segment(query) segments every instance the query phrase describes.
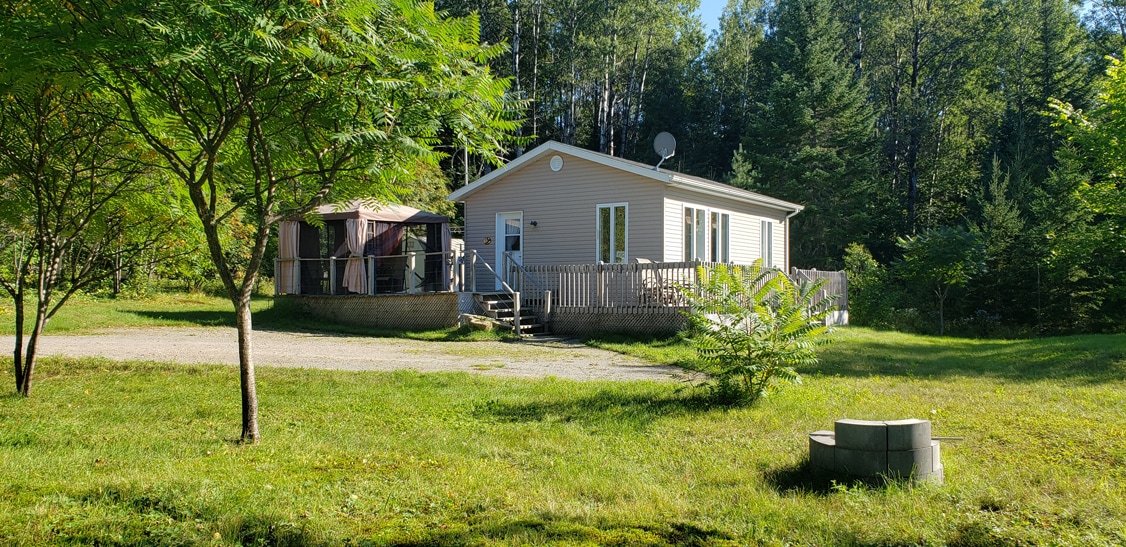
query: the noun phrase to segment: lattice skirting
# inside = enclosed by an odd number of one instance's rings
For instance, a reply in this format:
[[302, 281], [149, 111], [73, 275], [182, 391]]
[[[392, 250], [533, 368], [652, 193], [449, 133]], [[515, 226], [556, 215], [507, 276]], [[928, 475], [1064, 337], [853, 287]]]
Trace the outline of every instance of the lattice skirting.
[[553, 311], [550, 329], [553, 334], [576, 336], [588, 336], [600, 334], [613, 333], [650, 336], [661, 336], [675, 334], [687, 324], [687, 318], [680, 312], [680, 308], [613, 307], [615, 308], [558, 308]]
[[456, 326], [458, 322], [458, 295], [454, 292], [416, 295], [381, 295], [369, 296], [361, 295], [339, 296], [278, 296], [296, 303], [297, 307], [317, 317], [336, 322], [378, 328], [412, 330], [429, 330]]

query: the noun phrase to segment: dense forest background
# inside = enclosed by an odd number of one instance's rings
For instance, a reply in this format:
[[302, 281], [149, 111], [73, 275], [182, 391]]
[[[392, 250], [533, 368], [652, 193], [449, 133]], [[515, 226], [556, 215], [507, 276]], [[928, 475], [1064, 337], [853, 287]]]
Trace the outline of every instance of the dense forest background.
[[[1064, 0], [729, 0], [716, 30], [706, 35], [693, 0], [440, 0], [437, 7], [453, 15], [479, 14], [484, 42], [510, 44], [509, 55], [494, 61], [494, 70], [513, 79], [512, 93], [528, 102], [522, 135], [533, 138], [528, 147], [550, 139], [644, 162], [656, 162], [651, 143], [657, 132], [670, 131], [679, 139], [677, 153], [665, 166], [804, 204], [808, 208], [793, 220], [792, 265], [805, 268], [850, 270], [853, 322], [923, 331], [947, 331], [982, 335], [1121, 330], [1126, 319], [1126, 260], [1121, 238], [1095, 237], [1118, 227], [1083, 196], [1083, 189], [1114, 176], [1070, 139], [1064, 125], [1095, 106], [1112, 57], [1121, 57], [1126, 41], [1126, 1], [1103, 0], [1085, 5]], [[487, 168], [456, 156], [447, 167], [455, 187]]]

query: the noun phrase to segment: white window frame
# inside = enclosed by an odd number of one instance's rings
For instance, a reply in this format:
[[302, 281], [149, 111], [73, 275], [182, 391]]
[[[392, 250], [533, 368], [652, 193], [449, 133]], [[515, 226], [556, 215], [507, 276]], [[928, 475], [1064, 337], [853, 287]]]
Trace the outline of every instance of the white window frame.
[[773, 251], [774, 242], [773, 233], [774, 222], [769, 220], [761, 220], [761, 247], [760, 254], [763, 261], [763, 268], [774, 268]]
[[[629, 220], [628, 202], [597, 204], [596, 209], [596, 239], [595, 243], [596, 255], [596, 263], [627, 263], [629, 259], [628, 247], [629, 237], [628, 228]], [[601, 253], [602, 231], [602, 209], [609, 209], [610, 225], [610, 244], [608, 249], [610, 261], [604, 261]], [[619, 207], [623, 208], [624, 225], [622, 229], [623, 235], [623, 249], [616, 249], [616, 241], [614, 236], [617, 230], [615, 210]], [[615, 259], [620, 255], [621, 261]]]
[[[689, 204], [684, 204], [682, 219], [684, 226], [684, 231], [682, 241], [682, 255], [686, 262], [695, 261], [730, 263], [731, 219], [732, 213], [728, 211]], [[717, 232], [722, 236], [722, 241], [718, 247], [715, 244]], [[718, 225], [713, 227], [713, 218], [719, 220]]]

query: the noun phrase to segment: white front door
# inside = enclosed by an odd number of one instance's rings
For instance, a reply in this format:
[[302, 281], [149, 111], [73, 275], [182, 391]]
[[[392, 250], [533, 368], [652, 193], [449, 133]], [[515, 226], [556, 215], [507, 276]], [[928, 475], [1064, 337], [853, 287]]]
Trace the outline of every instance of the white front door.
[[[511, 273], [507, 266], [509, 262], [506, 257], [517, 264], [522, 264], [523, 240], [522, 236], [523, 216], [522, 212], [512, 212], [510, 213], [498, 213], [496, 219], [496, 258], [495, 267], [502, 280], [511, 285]], [[496, 284], [496, 290], [502, 289], [499, 279]]]

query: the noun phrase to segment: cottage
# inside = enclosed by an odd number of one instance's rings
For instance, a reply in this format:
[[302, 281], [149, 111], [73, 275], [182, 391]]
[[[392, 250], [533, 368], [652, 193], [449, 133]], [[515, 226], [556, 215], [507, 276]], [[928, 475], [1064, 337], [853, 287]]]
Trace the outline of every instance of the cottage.
[[[465, 204], [465, 260], [463, 287], [480, 295], [488, 291], [506, 291], [529, 321], [545, 322], [556, 333], [583, 334], [593, 331], [628, 331], [648, 333], [675, 331], [683, 322], [680, 287], [692, 285], [698, 263], [749, 264], [761, 258], [766, 267], [789, 270], [789, 219], [802, 210], [802, 206], [701, 178], [685, 175], [555, 142], [546, 142], [503, 167], [452, 193], [448, 198]], [[494, 298], [477, 298], [486, 312], [504, 302], [504, 294]], [[503, 310], [518, 318], [520, 312]]]
[[622, 264], [637, 260], [657, 262], [717, 262], [747, 264], [761, 258], [766, 266], [789, 269], [789, 219], [802, 210], [802, 206], [697, 177], [689, 176], [555, 142], [549, 141], [479, 180], [452, 193], [448, 198], [465, 204], [465, 253], [475, 252], [505, 279], [507, 268], [499, 267], [505, 254], [520, 265]]

